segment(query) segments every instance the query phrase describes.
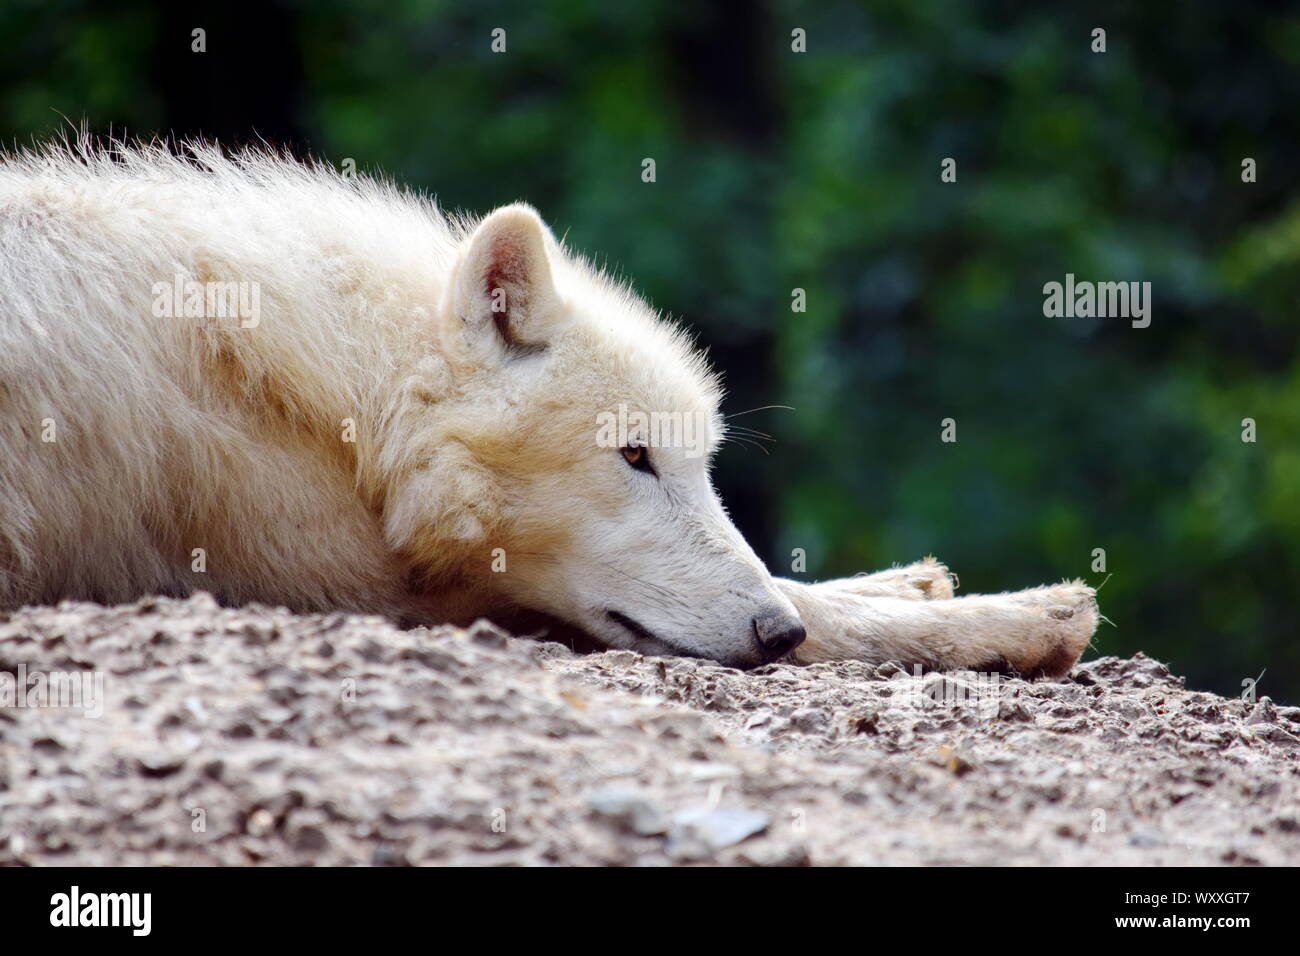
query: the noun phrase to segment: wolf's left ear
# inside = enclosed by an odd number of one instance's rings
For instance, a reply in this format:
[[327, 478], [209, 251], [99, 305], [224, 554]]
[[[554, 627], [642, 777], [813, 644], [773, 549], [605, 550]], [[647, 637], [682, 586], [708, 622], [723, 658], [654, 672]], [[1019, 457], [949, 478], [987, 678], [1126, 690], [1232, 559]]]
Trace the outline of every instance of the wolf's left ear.
[[525, 203], [501, 207], [482, 220], [466, 242], [452, 281], [453, 308], [465, 324], [465, 337], [473, 343], [495, 350], [533, 349], [545, 345], [562, 308], [554, 286], [546, 246], [547, 228], [533, 208]]

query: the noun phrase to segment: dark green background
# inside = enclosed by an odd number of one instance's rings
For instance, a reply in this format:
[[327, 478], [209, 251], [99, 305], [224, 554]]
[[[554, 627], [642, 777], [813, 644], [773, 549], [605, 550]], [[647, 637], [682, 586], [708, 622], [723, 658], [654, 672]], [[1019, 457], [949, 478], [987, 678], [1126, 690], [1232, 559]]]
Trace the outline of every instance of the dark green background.
[[[1300, 702], [1295, 593], [1300, 577], [1300, 374], [1296, 347], [1300, 213], [1293, 186], [1300, 149], [1300, 13], [1245, 2], [1097, 3], [1085, 12], [1006, 2], [692, 4], [676, 2], [326, 2], [213, 5], [6, 0], [0, 6], [0, 135], [22, 144], [84, 120], [95, 133], [211, 135], [233, 144], [257, 137], [436, 192], [445, 207], [479, 211], [520, 198], [534, 203], [570, 244], [624, 272], [651, 301], [697, 328], [730, 385], [729, 412], [779, 402], [797, 409], [758, 411], [739, 420], [775, 436], [770, 455], [733, 445], [720, 458], [718, 482], [741, 527], [777, 571], [788, 570], [791, 548], [807, 549], [809, 578], [873, 569], [933, 552], [959, 572], [964, 592], [1008, 589], [1092, 573], [1092, 549], [1107, 551], [1098, 652], [1160, 656], [1197, 686], [1232, 693], [1267, 668], [1259, 692]], [[1045, 319], [1041, 286], [1070, 272], [1086, 280], [1151, 281], [1155, 300], [1151, 328], [1133, 330], [1125, 320]], [[940, 183], [940, 161], [958, 159], [958, 183]], [[190, 53], [191, 28], [206, 28], [208, 53]], [[807, 29], [808, 53], [790, 52], [792, 28]], [[939, 442], [944, 417], [957, 419], [958, 443]], [[1092, 54], [1090, 31], [1107, 29], [1108, 53]], [[790, 312], [792, 288], [807, 290], [807, 314]], [[494, 27], [507, 30], [507, 53], [489, 52]], [[642, 158], [656, 159], [658, 182], [640, 182]], [[1244, 417], [1258, 422], [1258, 443], [1240, 441]], [[1245, 156], [1258, 161], [1258, 182], [1240, 181]]]

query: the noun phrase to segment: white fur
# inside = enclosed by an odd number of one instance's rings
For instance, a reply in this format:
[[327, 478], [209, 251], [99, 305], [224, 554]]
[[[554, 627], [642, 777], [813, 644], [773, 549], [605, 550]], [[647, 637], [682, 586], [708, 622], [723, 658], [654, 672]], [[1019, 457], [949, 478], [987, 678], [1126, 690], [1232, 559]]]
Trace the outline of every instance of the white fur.
[[[871, 595], [772, 579], [729, 521], [709, 482], [708, 460], [676, 447], [649, 449], [657, 477], [631, 468], [618, 450], [597, 443], [596, 415], [619, 407], [703, 415], [711, 449], [723, 438], [719, 384], [682, 331], [661, 321], [638, 297], [563, 248], [529, 206], [508, 206], [479, 221], [449, 219], [432, 202], [382, 183], [253, 153], [227, 160], [214, 147], [192, 146], [184, 157], [150, 146], [95, 151], [77, 143], [5, 158], [0, 173], [0, 607], [77, 597], [117, 603], [144, 594], [209, 590], [228, 602], [266, 601], [304, 610], [370, 610], [427, 621], [539, 612], [613, 645], [755, 664], [763, 628], [805, 624], [811, 634], [799, 658], [877, 657], [897, 649], [932, 664], [1014, 658], [982, 636], [956, 633], [972, 623], [948, 590], [919, 619], [912, 582], [887, 575], [876, 586], [899, 593], [874, 610]], [[156, 285], [186, 281], [256, 284], [261, 316], [251, 329], [234, 317], [157, 317]], [[999, 634], [1057, 646], [1060, 628], [1019, 610], [1004, 600]], [[645, 631], [629, 631], [610, 612], [635, 620]]]

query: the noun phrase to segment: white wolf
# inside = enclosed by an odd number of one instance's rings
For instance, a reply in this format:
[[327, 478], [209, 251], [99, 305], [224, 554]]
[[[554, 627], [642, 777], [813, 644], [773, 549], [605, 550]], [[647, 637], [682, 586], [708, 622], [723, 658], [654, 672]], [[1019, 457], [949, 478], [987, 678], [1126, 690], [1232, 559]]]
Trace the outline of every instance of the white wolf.
[[[724, 436], [719, 384], [681, 330], [664, 323], [635, 295], [564, 248], [527, 204], [507, 206], [476, 222], [448, 219], [431, 202], [385, 184], [256, 153], [225, 159], [215, 147], [191, 146], [183, 157], [157, 146], [97, 148], [62, 144], [0, 160], [0, 607], [77, 598], [108, 602], [206, 589], [228, 604], [262, 600], [300, 610], [372, 610], [407, 620], [464, 622], [482, 615], [517, 628], [541, 614], [608, 645], [751, 666], [778, 658], [895, 660], [930, 667], [1010, 670], [1029, 676], [1064, 674], [1089, 641], [1098, 620], [1093, 591], [1079, 582], [1006, 594], [954, 598], [948, 570], [934, 561], [819, 585], [773, 578], [734, 528], [710, 484], [708, 456]], [[642, 425], [657, 413], [700, 423], [706, 454], [650, 439]], [[620, 415], [619, 441], [599, 440], [600, 421]]]

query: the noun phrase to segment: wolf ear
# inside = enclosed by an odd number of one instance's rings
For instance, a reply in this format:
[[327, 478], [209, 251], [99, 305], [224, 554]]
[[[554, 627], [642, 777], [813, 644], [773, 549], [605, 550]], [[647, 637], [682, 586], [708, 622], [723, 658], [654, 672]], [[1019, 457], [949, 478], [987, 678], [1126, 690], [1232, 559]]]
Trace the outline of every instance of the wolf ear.
[[483, 219], [466, 242], [452, 281], [453, 306], [464, 324], [466, 339], [495, 351], [533, 350], [544, 346], [561, 311], [559, 297], [554, 286], [546, 246], [547, 228], [533, 208], [524, 203], [501, 207]]

